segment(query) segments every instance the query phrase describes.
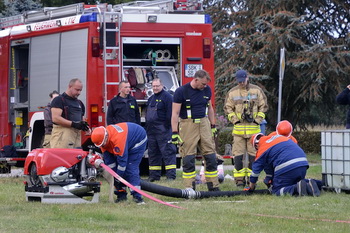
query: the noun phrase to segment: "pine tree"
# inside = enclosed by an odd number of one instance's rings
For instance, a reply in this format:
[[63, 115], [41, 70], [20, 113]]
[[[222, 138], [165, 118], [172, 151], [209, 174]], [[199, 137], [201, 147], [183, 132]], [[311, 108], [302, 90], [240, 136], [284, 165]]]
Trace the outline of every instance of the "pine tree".
[[[234, 85], [234, 74], [239, 68], [249, 71], [252, 82], [262, 87], [268, 98], [269, 105], [268, 120], [272, 125], [276, 124], [277, 114], [279, 71], [279, 48], [286, 47], [286, 66], [283, 84], [282, 119], [287, 119], [300, 126], [333, 123], [340, 115], [335, 114], [339, 109], [335, 102], [335, 97], [350, 81], [346, 79], [350, 72], [350, 0], [268, 0], [264, 1], [248, 0], [207, 0], [207, 12], [212, 16], [214, 31], [216, 71], [217, 112], [222, 113], [223, 102], [227, 93]], [[344, 111], [341, 116], [346, 116]]]
[[1, 13], [3, 13], [5, 9], [5, 5], [4, 0], [0, 0], [0, 17], [3, 17], [3, 14]]
[[42, 7], [42, 3], [41, 5], [40, 0], [14, 0], [6, 4], [6, 7], [2, 14], [5, 16], [10, 16], [19, 14], [23, 13], [27, 11], [40, 9]]

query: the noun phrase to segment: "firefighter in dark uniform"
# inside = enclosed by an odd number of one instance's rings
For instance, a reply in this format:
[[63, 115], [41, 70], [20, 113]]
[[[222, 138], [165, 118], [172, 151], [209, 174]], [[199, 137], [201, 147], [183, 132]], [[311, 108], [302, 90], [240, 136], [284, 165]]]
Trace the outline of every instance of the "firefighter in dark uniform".
[[164, 162], [167, 180], [174, 180], [176, 177], [176, 149], [175, 145], [171, 143], [172, 132], [171, 125], [172, 103], [173, 100], [172, 95], [163, 89], [163, 85], [160, 79], [154, 79], [152, 82], [152, 88], [154, 93], [148, 100], [146, 118], [146, 130], [148, 138], [149, 171], [149, 182], [160, 180], [162, 167], [162, 161]]
[[140, 125], [140, 114], [136, 99], [132, 96], [130, 94], [130, 86], [129, 82], [125, 81], [121, 81], [119, 85], [119, 94], [112, 99], [109, 104], [107, 114], [107, 125], [120, 123], [123, 122], [132, 122]]
[[195, 189], [195, 179], [196, 175], [195, 164], [195, 157], [198, 153], [202, 155], [206, 163], [205, 177], [207, 182], [208, 191], [219, 191], [219, 186], [217, 166], [215, 146], [214, 139], [212, 135], [215, 130], [215, 119], [213, 107], [210, 101], [212, 96], [211, 89], [207, 84], [211, 80], [208, 73], [204, 70], [200, 70], [195, 73], [194, 78], [191, 82], [182, 86], [175, 91], [173, 104], [172, 117], [172, 132], [173, 130], [172, 140], [174, 144], [180, 144], [180, 153], [183, 157], [183, 174], [184, 184], [186, 188], [191, 188]]

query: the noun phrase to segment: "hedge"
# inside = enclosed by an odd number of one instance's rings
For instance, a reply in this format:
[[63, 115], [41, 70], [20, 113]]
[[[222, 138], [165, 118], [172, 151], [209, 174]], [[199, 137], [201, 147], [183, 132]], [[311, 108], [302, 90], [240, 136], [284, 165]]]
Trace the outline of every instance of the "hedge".
[[[315, 131], [300, 131], [298, 132], [293, 132], [293, 135], [298, 141], [299, 146], [303, 149], [305, 153], [310, 154], [308, 153], [317, 154], [321, 154], [321, 132]], [[225, 144], [232, 144], [233, 139], [232, 134], [232, 128], [226, 128], [219, 131], [218, 136], [216, 141], [217, 145], [217, 152], [222, 155], [224, 154], [225, 150]]]

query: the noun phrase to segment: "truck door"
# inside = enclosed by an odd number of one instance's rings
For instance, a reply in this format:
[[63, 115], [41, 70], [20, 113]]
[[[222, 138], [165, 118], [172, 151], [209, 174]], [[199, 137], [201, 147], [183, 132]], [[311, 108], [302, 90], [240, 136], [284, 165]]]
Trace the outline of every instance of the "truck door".
[[28, 129], [27, 121], [28, 122], [29, 90], [29, 81], [28, 83], [29, 71], [28, 69], [29, 65], [28, 61], [29, 53], [29, 39], [22, 39], [20, 40], [12, 41], [11, 44], [10, 56], [9, 89], [9, 120], [12, 125], [12, 141], [14, 145], [18, 148], [22, 148], [26, 145], [23, 145], [23, 138], [26, 134]]

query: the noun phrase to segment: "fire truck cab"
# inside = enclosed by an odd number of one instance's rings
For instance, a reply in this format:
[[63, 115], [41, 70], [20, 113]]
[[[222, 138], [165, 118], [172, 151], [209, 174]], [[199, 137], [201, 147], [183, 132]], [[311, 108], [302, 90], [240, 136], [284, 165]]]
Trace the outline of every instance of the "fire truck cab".
[[[46, 8], [36, 11], [27, 12], [21, 15], [0, 19], [0, 136], [0, 148], [6, 145], [14, 145], [19, 153], [26, 154], [33, 149], [40, 148], [44, 135], [43, 110], [49, 101], [49, 93], [56, 89], [59, 93], [64, 93], [71, 78], [79, 78], [83, 83], [83, 90], [79, 98], [86, 106], [85, 117], [92, 128], [106, 124], [106, 114], [109, 102], [118, 92], [118, 83], [123, 80], [128, 80], [130, 71], [136, 72], [136, 83], [132, 87], [132, 95], [137, 99], [141, 114], [141, 121], [144, 122], [145, 107], [148, 97], [152, 95], [151, 80], [156, 77], [160, 78], [169, 92], [174, 92], [176, 88], [190, 81], [198, 69], [206, 69], [212, 78], [214, 74], [214, 62], [211, 19], [203, 13], [202, 0], [158, 0], [154, 1], [138, 1], [113, 6], [104, 4], [90, 6], [82, 3], [54, 8]], [[82, 132], [82, 146], [85, 151], [91, 143], [89, 134]], [[209, 84], [214, 91], [214, 77]]]

